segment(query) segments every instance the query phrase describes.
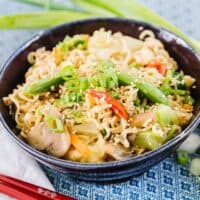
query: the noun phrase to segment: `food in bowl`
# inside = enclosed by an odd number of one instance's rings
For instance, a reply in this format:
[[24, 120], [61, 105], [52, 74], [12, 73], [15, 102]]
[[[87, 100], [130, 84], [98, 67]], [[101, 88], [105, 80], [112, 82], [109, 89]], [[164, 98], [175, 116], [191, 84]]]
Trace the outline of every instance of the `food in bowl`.
[[179, 133], [183, 127], [189, 123], [192, 116], [194, 101], [190, 94], [190, 90], [194, 85], [195, 79], [179, 70], [176, 61], [171, 58], [161, 42], [156, 39], [152, 31], [144, 30], [141, 34], [140, 40], [120, 33], [114, 33], [101, 29], [94, 31], [92, 36], [82, 34], [71, 37], [67, 36], [51, 50], [41, 48], [29, 54], [27, 59], [31, 65], [25, 75], [25, 82], [17, 86], [10, 95], [3, 98], [5, 104], [10, 107], [10, 113], [14, 118], [20, 132], [20, 136], [32, 146], [51, 155], [72, 161], [96, 163], [126, 159], [156, 149]]

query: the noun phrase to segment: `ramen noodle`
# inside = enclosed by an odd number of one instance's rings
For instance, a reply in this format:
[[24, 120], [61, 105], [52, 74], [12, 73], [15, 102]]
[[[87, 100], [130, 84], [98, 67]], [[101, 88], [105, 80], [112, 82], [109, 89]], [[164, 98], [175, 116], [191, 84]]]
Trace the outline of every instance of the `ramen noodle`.
[[91, 36], [83, 34], [72, 36], [66, 36], [64, 40], [59, 42], [52, 50], [47, 50], [43, 47], [29, 54], [27, 58], [31, 65], [25, 75], [24, 83], [17, 85], [11, 94], [3, 98], [4, 102], [10, 109], [10, 113], [14, 118], [21, 137], [32, 146], [53, 156], [74, 161], [95, 163], [127, 159], [158, 148], [164, 143], [177, 135], [191, 120], [194, 101], [190, 94], [190, 90], [196, 80], [179, 70], [176, 61], [169, 55], [161, 41], [155, 38], [154, 34], [148, 30], [143, 31], [138, 39], [119, 33], [114, 33], [102, 29], [94, 31]]

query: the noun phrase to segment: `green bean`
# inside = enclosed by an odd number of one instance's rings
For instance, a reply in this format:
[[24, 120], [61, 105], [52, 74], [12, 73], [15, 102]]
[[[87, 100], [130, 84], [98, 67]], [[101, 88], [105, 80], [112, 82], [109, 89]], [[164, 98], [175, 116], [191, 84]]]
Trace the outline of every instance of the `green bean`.
[[127, 74], [123, 73], [119, 73], [118, 76], [119, 83], [123, 85], [129, 85], [134, 84], [148, 99], [154, 102], [165, 104], [168, 104], [168, 100], [166, 96], [162, 93], [162, 91], [157, 88], [149, 83], [145, 81]]
[[68, 79], [74, 76], [75, 76], [75, 67], [70, 65], [63, 68], [56, 76], [52, 78], [48, 78], [43, 80], [38, 81], [38, 82], [33, 84], [29, 86], [25, 89], [25, 93], [29, 95], [34, 95], [39, 93], [48, 91], [50, 88], [54, 86], [54, 87], [58, 86], [58, 85], [63, 83]]
[[55, 77], [50, 79], [46, 79], [39, 81], [36, 83], [29, 86], [25, 89], [25, 93], [29, 95], [34, 95], [39, 93], [48, 91], [52, 86], [57, 86], [65, 81], [64, 80], [62, 77], [63, 76], [57, 76]]
[[170, 86], [166, 84], [163, 84], [160, 88], [161, 91], [167, 95], [171, 95], [169, 94], [176, 95], [185, 95], [189, 92], [187, 90], [179, 89], [174, 89]]

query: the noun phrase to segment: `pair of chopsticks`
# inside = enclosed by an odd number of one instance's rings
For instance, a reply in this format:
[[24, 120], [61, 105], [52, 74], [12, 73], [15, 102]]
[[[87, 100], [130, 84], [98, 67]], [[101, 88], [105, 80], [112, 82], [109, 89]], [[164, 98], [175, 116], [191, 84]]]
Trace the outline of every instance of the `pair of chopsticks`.
[[15, 198], [18, 200], [75, 200], [74, 198], [65, 196], [56, 192], [54, 192], [50, 190], [31, 184], [14, 178], [0, 174], [0, 193], [3, 193]]

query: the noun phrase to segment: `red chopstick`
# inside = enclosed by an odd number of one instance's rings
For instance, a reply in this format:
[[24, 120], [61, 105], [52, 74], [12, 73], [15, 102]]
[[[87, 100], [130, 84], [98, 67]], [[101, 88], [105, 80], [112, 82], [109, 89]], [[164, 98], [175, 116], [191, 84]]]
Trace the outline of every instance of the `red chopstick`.
[[[16, 198], [19, 200], [63, 200], [75, 200], [74, 198], [62, 195], [62, 194], [55, 192], [52, 191], [35, 185], [25, 182], [15, 178], [3, 175], [0, 174], [0, 191], [3, 193], [8, 194], [8, 195]], [[27, 197], [26, 195], [28, 195], [28, 199]]]
[[0, 193], [3, 193], [7, 195], [18, 199], [19, 200], [47, 200], [47, 199], [34, 193], [31, 193], [27, 191], [28, 192], [23, 191], [22, 189], [15, 186], [14, 186], [2, 181], [0, 181]]

